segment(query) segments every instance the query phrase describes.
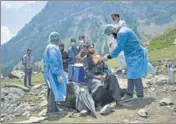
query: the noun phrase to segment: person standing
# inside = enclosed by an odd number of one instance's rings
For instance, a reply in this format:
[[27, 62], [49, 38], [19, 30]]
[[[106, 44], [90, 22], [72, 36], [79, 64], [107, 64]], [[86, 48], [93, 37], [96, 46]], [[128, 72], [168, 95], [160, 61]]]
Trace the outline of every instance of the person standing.
[[69, 60], [68, 51], [67, 53], [64, 49], [66, 48], [64, 48], [64, 44], [62, 43], [61, 43], [59, 44], [59, 48], [61, 52], [63, 63], [64, 71], [68, 73], [68, 58]]
[[68, 64], [75, 64], [76, 62], [76, 56], [79, 54], [80, 50], [76, 43], [76, 39], [74, 38], [72, 38], [70, 42], [70, 46], [71, 45], [68, 49], [68, 51], [69, 59]]
[[[123, 20], [121, 20], [120, 15], [116, 13], [113, 13], [111, 16], [112, 19], [114, 23], [115, 27], [119, 28], [125, 26], [127, 26], [125, 21]], [[122, 70], [125, 69], [126, 71], [126, 64], [125, 60], [124, 53], [122, 50], [118, 57], [120, 64], [119, 62], [120, 66], [120, 67], [117, 71], [117, 72]], [[117, 39], [113, 40], [114, 42], [109, 45], [111, 46], [108, 46], [112, 49], [111, 50], [115, 48], [117, 44], [115, 40]], [[114, 44], [114, 47], [112, 47], [112, 44]]]
[[105, 31], [103, 32], [107, 35], [111, 35], [112, 34], [115, 36], [117, 44], [118, 44], [112, 52], [108, 55], [103, 58], [106, 59], [111, 59], [116, 57], [121, 53], [119, 52], [124, 51], [125, 58], [127, 66], [127, 74], [128, 82], [127, 89], [127, 93], [123, 99], [121, 100], [126, 101], [131, 100], [133, 97], [133, 93], [134, 87], [135, 87], [138, 99], [139, 98], [143, 98], [144, 95], [143, 90], [142, 77], [145, 77], [147, 74], [147, 62], [148, 64], [147, 54], [145, 50], [140, 44], [139, 40], [136, 34], [129, 28], [125, 26], [118, 28], [116, 26], [112, 25], [107, 25]]
[[27, 51], [25, 55], [24, 55], [22, 59], [22, 63], [24, 66], [24, 70], [25, 74], [24, 79], [24, 86], [29, 87], [27, 86], [32, 86], [31, 79], [32, 81], [32, 72], [33, 66], [31, 53], [31, 49], [27, 49]]
[[65, 101], [66, 97], [66, 85], [67, 81], [65, 76], [64, 71], [62, 60], [62, 56], [58, 46], [60, 41], [60, 36], [58, 32], [51, 32], [49, 36], [49, 40], [48, 41], [49, 43], [46, 48], [44, 52], [43, 58], [44, 64], [44, 77], [46, 84], [48, 87], [48, 98], [47, 113], [48, 119], [57, 119], [58, 117], [58, 112], [59, 112], [62, 110], [57, 107], [57, 102], [60, 101]]

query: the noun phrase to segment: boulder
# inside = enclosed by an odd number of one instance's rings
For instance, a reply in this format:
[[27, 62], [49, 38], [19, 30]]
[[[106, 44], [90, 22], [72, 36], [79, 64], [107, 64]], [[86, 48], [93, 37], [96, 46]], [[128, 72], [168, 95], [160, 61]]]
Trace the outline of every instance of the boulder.
[[21, 85], [13, 84], [5, 84], [5, 87], [12, 87], [22, 89], [22, 90], [27, 92], [31, 90], [27, 87]]
[[160, 106], [162, 106], [173, 105], [174, 103], [170, 100], [172, 99], [167, 98], [163, 98], [165, 99], [160, 100]]
[[9, 78], [15, 78], [20, 79], [24, 77], [24, 72], [19, 70], [15, 70], [13, 71], [9, 74]]
[[38, 85], [34, 85], [31, 90], [33, 91], [34, 90], [38, 89], [42, 87], [42, 84], [36, 84]]

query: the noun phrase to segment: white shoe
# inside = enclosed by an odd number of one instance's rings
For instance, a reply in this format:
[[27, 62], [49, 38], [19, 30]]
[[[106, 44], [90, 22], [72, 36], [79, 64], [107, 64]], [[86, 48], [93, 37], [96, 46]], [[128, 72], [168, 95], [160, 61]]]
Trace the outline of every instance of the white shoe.
[[108, 104], [103, 107], [100, 112], [101, 115], [105, 115], [110, 113], [116, 106], [116, 102], [114, 102], [109, 104]]
[[88, 115], [88, 111], [86, 110], [82, 110], [80, 113], [81, 116], [87, 116]]

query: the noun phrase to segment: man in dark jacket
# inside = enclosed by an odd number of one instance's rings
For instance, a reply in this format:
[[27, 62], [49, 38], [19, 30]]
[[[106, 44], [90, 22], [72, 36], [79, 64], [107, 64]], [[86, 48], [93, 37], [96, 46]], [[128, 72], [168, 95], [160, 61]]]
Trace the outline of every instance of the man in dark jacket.
[[59, 46], [62, 56], [63, 65], [65, 73], [66, 72], [68, 72], [68, 61], [69, 57], [68, 52], [64, 51], [64, 44], [62, 43], [60, 43]]
[[97, 107], [99, 107], [108, 103], [114, 102], [114, 103], [118, 102], [121, 98], [120, 90], [118, 82], [116, 76], [111, 73], [110, 72], [106, 64], [101, 57], [102, 56], [96, 55], [94, 48], [94, 46], [90, 44], [91, 45], [87, 45], [88, 54], [84, 59], [84, 64], [86, 75], [86, 81], [89, 88], [93, 96], [93, 98]]

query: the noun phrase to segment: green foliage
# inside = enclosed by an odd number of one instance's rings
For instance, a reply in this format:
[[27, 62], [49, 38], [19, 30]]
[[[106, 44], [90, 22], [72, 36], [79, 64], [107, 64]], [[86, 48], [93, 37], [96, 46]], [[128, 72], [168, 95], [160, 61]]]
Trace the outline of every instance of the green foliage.
[[171, 30], [154, 39], [151, 41], [148, 47], [149, 51], [157, 49], [161, 49], [166, 48], [173, 46], [174, 41], [175, 43], [176, 35], [176, 29], [172, 29], [174, 30]]

